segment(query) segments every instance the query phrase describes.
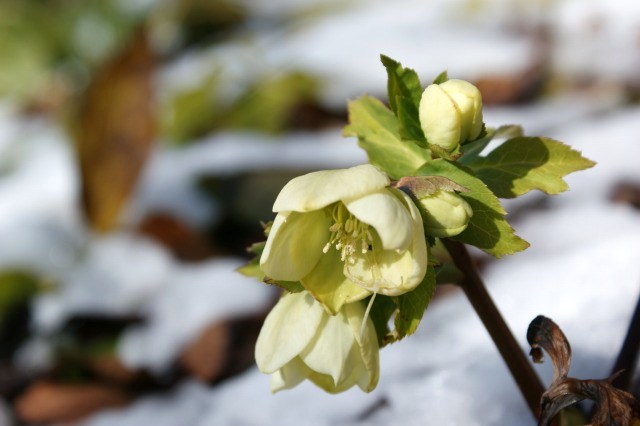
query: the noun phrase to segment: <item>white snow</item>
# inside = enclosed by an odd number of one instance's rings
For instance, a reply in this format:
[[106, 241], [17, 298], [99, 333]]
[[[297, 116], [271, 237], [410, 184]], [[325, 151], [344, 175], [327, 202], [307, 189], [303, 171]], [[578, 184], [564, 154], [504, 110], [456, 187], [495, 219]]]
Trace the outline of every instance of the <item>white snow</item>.
[[255, 280], [243, 276], [234, 270], [243, 263], [236, 259], [218, 259], [200, 264], [179, 266], [167, 280], [166, 287], [152, 295], [146, 308], [148, 323], [128, 329], [122, 338], [119, 348], [119, 357], [128, 365], [135, 368], [145, 368], [152, 371], [163, 372], [174, 361], [184, 346], [196, 337], [207, 326], [217, 321], [231, 318], [250, 312], [258, 312], [265, 309], [270, 298], [275, 298], [274, 289], [263, 285], [256, 286]]
[[[570, 125], [556, 128], [555, 136], [574, 146], [599, 163], [598, 167], [569, 177], [572, 191], [552, 198], [550, 210], [533, 213], [515, 225], [518, 233], [533, 244], [526, 252], [491, 263], [483, 273], [496, 302], [525, 351], [525, 334], [529, 322], [540, 313], [552, 317], [563, 329], [573, 346], [572, 375], [584, 378], [601, 378], [607, 376], [622, 339], [639, 291], [640, 275], [637, 258], [640, 247], [640, 214], [628, 206], [611, 204], [606, 193], [620, 176], [640, 179], [640, 171], [627, 159], [640, 156], [640, 147], [633, 138], [640, 130], [640, 108], [620, 111], [597, 120], [576, 118]], [[93, 426], [110, 424], [133, 425], [142, 418], [151, 423], [178, 424], [178, 417], [171, 423], [166, 419], [172, 415], [169, 406], [183, 407], [187, 404], [199, 413], [190, 424], [201, 426], [217, 424], [242, 425], [417, 425], [421, 424], [474, 425], [531, 425], [534, 421], [492, 342], [465, 298], [459, 293], [430, 306], [416, 335], [381, 351], [381, 380], [377, 389], [368, 396], [355, 389], [337, 396], [327, 395], [308, 383], [273, 396], [268, 392], [268, 378], [254, 369], [217, 387], [209, 388], [188, 380], [168, 395], [144, 398], [127, 410], [103, 412], [86, 423]], [[548, 363], [535, 368], [548, 384], [552, 378]]]
[[[292, 16], [324, 7], [323, 13], [305, 15], [304, 25], [246, 26], [240, 38], [208, 50], [190, 52], [162, 72], [156, 83], [163, 94], [196, 83], [215, 69], [221, 73], [226, 96], [231, 99], [257, 78], [300, 69], [322, 80], [321, 100], [328, 106], [343, 108], [347, 99], [369, 92], [383, 97], [387, 78], [377, 56], [382, 52], [417, 70], [424, 83], [447, 67], [451, 76], [471, 79], [489, 75], [513, 75], [531, 66], [536, 59], [536, 42], [531, 31], [548, 24], [553, 43], [550, 66], [559, 76], [634, 81], [640, 64], [640, 15], [637, 4], [621, 0], [510, 1], [506, 0], [420, 0], [331, 2], [291, 0], [268, 1], [242, 0], [257, 18]], [[218, 259], [190, 266], [176, 261], [156, 243], [125, 230], [102, 238], [91, 234], [82, 223], [78, 199], [78, 178], [68, 135], [44, 120], [20, 120], [11, 105], [0, 103], [0, 268], [30, 269], [59, 286], [35, 300], [34, 338], [19, 352], [23, 367], [41, 368], [52, 355], [44, 337], [77, 313], [143, 314], [149, 321], [127, 330], [120, 343], [119, 355], [126, 364], [162, 372], [201, 330], [214, 321], [264, 308], [272, 296], [272, 289], [237, 274], [238, 259]], [[527, 106], [485, 109], [487, 125], [521, 123], [527, 132], [561, 139], [599, 163], [595, 168], [568, 177], [571, 191], [551, 199], [550, 209], [531, 213], [513, 225], [533, 246], [526, 252], [491, 263], [482, 273], [498, 305], [524, 349], [527, 324], [539, 313], [551, 317], [562, 327], [573, 346], [572, 374], [587, 379], [607, 376], [640, 290], [640, 214], [629, 207], [606, 200], [613, 184], [623, 179], [640, 182], [640, 143], [640, 107], [620, 108], [625, 92], [555, 98]], [[328, 395], [308, 383], [274, 396], [269, 393], [268, 378], [254, 368], [213, 388], [188, 379], [170, 392], [140, 398], [128, 408], [101, 412], [84, 422], [88, 425], [264, 425], [416, 425], [429, 424], [477, 426], [529, 425], [535, 423], [489, 337], [463, 295], [454, 294], [430, 307], [416, 335], [381, 351], [381, 380], [378, 388], [369, 395], [354, 389], [337, 396]], [[250, 170], [280, 168], [337, 168], [365, 162], [366, 157], [353, 140], [342, 139], [339, 128], [316, 133], [299, 133], [276, 137], [245, 133], [221, 133], [179, 150], [161, 146], [151, 158], [126, 219], [129, 226], [153, 210], [166, 210], [197, 226], [215, 213], [216, 205], [196, 191], [193, 184], [202, 173], [224, 175]], [[552, 379], [549, 363], [536, 368], [547, 383]], [[8, 417], [0, 405], [0, 424]], [[505, 203], [512, 207], [523, 201]]]

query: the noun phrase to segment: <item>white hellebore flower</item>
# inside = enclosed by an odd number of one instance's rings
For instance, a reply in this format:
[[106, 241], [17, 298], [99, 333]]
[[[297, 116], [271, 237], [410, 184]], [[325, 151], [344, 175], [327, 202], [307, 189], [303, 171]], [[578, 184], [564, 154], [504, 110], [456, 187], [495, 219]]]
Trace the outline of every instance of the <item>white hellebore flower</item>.
[[320, 304], [307, 292], [289, 293], [283, 296], [266, 318], [256, 344], [255, 355], [258, 368], [264, 373], [271, 374], [271, 392], [292, 388], [307, 378], [326, 391], [332, 393], [342, 392], [357, 384], [364, 392], [370, 392], [376, 387], [379, 377], [379, 361], [377, 336], [371, 319], [367, 319], [362, 337], [360, 332], [363, 321], [365, 310], [361, 303], [345, 304], [336, 316], [328, 315]]
[[423, 92], [419, 107], [419, 117], [421, 125], [428, 142], [439, 146], [449, 151], [454, 150], [459, 144], [478, 138], [482, 130], [483, 124], [481, 92], [469, 82], [453, 79], [440, 84], [430, 84]]
[[423, 215], [425, 231], [428, 235], [441, 238], [454, 236], [459, 234], [466, 229], [470, 219], [473, 215], [473, 211], [470, 205], [460, 196], [453, 192], [445, 191], [441, 190], [431, 195], [418, 199], [423, 208]]
[[285, 281], [298, 281], [333, 313], [339, 311], [342, 304], [363, 299], [373, 292], [393, 296], [412, 290], [422, 281], [426, 272], [427, 254], [423, 226], [419, 211], [409, 196], [398, 190], [389, 188], [389, 178], [375, 167], [368, 164], [347, 169], [320, 171], [297, 177], [286, 184], [275, 201], [273, 209], [277, 213], [260, 260], [261, 269], [268, 278]]

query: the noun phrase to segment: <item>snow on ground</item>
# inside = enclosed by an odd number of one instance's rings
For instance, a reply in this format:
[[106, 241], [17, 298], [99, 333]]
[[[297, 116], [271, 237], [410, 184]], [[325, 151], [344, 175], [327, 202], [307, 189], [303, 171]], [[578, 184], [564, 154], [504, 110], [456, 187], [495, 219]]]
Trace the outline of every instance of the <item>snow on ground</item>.
[[[640, 214], [628, 206], [612, 204], [606, 199], [612, 184], [622, 177], [640, 180], [640, 173], [631, 159], [639, 158], [640, 148], [634, 137], [640, 130], [640, 108], [616, 111], [597, 119], [586, 117], [558, 127], [549, 135], [565, 141], [599, 163], [596, 168], [570, 176], [571, 191], [552, 198], [551, 209], [529, 215], [515, 225], [518, 233], [533, 244], [526, 252], [491, 263], [483, 273], [496, 302], [525, 350], [527, 325], [538, 313], [551, 317], [563, 328], [573, 347], [572, 375], [584, 378], [599, 378], [607, 376], [622, 340], [640, 288], [640, 268], [637, 263], [637, 254], [640, 250]], [[487, 333], [463, 296], [457, 293], [428, 309], [418, 334], [381, 351], [381, 383], [373, 393], [366, 395], [355, 389], [337, 396], [330, 396], [308, 383], [273, 396], [268, 391], [268, 378], [253, 369], [214, 388], [209, 388], [194, 381], [186, 381], [177, 389], [167, 394], [144, 398], [127, 409], [100, 413], [87, 421], [87, 425], [139, 425], [142, 418], [145, 423], [206, 425], [416, 425], [423, 424], [472, 425], [532, 425], [534, 421]], [[536, 368], [547, 383], [551, 381], [551, 369], [549, 363]]]

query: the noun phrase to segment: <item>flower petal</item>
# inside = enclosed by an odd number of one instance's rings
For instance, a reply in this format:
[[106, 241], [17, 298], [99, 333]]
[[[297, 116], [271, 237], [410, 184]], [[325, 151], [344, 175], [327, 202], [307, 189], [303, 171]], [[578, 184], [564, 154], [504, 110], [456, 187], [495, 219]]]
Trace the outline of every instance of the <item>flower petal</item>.
[[[412, 218], [412, 239], [411, 244], [407, 250], [400, 253], [394, 250], [375, 250], [362, 254], [358, 252], [354, 253], [355, 264], [345, 262], [344, 274], [356, 284], [370, 291], [390, 296], [396, 296], [412, 290], [420, 283], [426, 274], [427, 262], [427, 253], [422, 220], [418, 210], [409, 196], [397, 190], [398, 195], [403, 198]], [[377, 235], [374, 235], [374, 246], [376, 243]]]
[[351, 370], [345, 368], [348, 357], [356, 341], [352, 328], [350, 326], [344, 313], [341, 312], [334, 316], [325, 315], [328, 316], [311, 342], [299, 355], [303, 362], [313, 371], [331, 376], [335, 384], [340, 383], [344, 378], [350, 374]]
[[364, 306], [358, 303], [353, 303], [345, 306], [343, 310], [352, 329], [356, 337], [358, 351], [356, 355], [359, 361], [355, 369], [360, 367], [362, 371], [357, 375], [357, 384], [364, 392], [370, 392], [376, 387], [379, 380], [379, 352], [377, 335], [371, 318], [367, 318], [364, 333], [361, 333], [362, 322], [365, 312]]
[[395, 197], [388, 189], [383, 189], [378, 191], [345, 203], [348, 210], [362, 222], [366, 223], [374, 227], [380, 237], [384, 250], [406, 250], [411, 242], [412, 236], [412, 221], [407, 209], [400, 200]]
[[437, 84], [428, 85], [423, 93], [419, 107], [419, 117], [422, 129], [429, 143], [440, 146], [445, 149], [450, 150], [454, 148], [460, 141], [460, 134], [461, 118], [459, 113], [452, 98]]
[[306, 213], [288, 212], [278, 214], [275, 219], [260, 260], [260, 266], [265, 275], [278, 280], [297, 281], [309, 273], [316, 265], [322, 254], [322, 250], [330, 235], [329, 228], [332, 224], [323, 210]]
[[481, 132], [483, 123], [482, 108], [482, 99], [481, 94], [478, 88], [472, 84], [463, 80], [452, 79], [440, 84], [441, 88], [453, 99], [461, 115], [461, 120], [462, 126], [460, 138], [461, 142], [468, 140], [473, 140], [477, 138]]
[[270, 386], [272, 393], [275, 393], [281, 390], [290, 389], [296, 386], [309, 376], [312, 372], [302, 361], [299, 357], [294, 357], [293, 359], [271, 375]]
[[282, 297], [266, 318], [257, 340], [255, 351], [256, 364], [261, 372], [269, 374], [276, 372], [300, 353], [312, 341], [326, 314], [320, 304], [315, 302], [312, 296], [306, 292], [286, 294]]
[[370, 292], [350, 281], [343, 273], [343, 263], [340, 259], [340, 252], [331, 247], [329, 251], [321, 257], [315, 268], [306, 276], [300, 280], [301, 284], [321, 303], [333, 314], [338, 313], [344, 304], [360, 300], [368, 296]]
[[294, 178], [285, 185], [277, 197], [273, 207], [274, 212], [292, 211], [301, 212], [307, 212], [320, 209], [342, 199], [351, 199], [388, 186], [390, 182], [388, 177], [375, 167], [369, 164], [365, 164], [346, 169], [318, 171]]

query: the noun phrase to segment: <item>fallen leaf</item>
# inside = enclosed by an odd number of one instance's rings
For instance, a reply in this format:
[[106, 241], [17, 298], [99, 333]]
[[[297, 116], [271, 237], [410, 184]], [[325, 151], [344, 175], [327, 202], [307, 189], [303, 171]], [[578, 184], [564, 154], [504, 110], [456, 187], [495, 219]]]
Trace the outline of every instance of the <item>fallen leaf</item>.
[[86, 93], [78, 122], [77, 149], [82, 181], [82, 195], [84, 211], [92, 227], [101, 232], [109, 231], [116, 226], [120, 213], [135, 188], [138, 178], [150, 152], [154, 135], [154, 122], [152, 110], [152, 89], [151, 82], [153, 59], [145, 33], [139, 30], [121, 53], [97, 72]]

